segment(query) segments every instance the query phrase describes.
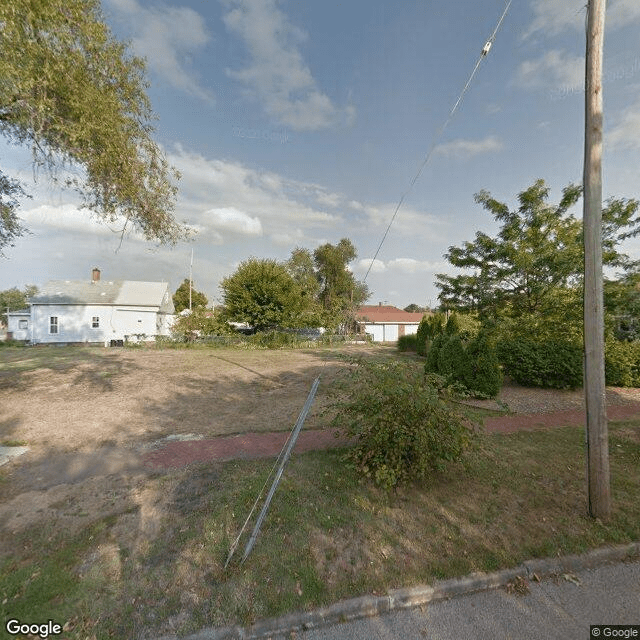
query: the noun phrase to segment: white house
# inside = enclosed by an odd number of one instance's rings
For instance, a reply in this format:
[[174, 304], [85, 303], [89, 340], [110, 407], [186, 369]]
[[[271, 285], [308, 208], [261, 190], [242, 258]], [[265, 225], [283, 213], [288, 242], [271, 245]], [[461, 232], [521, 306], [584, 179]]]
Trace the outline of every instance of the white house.
[[416, 333], [421, 320], [425, 314], [408, 312], [394, 306], [378, 304], [380, 305], [362, 305], [355, 314], [359, 330], [372, 336], [373, 342], [384, 342], [397, 341], [399, 337]]
[[53, 343], [101, 343], [108, 345], [119, 341], [152, 338], [157, 335], [168, 335], [173, 321], [174, 307], [167, 283], [118, 280], [110, 281], [100, 279], [100, 269], [92, 270], [92, 279], [84, 281], [49, 281], [38, 294], [29, 300], [30, 308], [27, 316], [25, 311], [8, 313], [10, 327], [26, 324], [27, 335], [22, 339], [14, 329], [13, 338], [29, 340], [32, 344]]
[[30, 336], [30, 309], [23, 309], [25, 310], [10, 311], [8, 312], [7, 323], [7, 330], [6, 337], [21, 341], [29, 340]]

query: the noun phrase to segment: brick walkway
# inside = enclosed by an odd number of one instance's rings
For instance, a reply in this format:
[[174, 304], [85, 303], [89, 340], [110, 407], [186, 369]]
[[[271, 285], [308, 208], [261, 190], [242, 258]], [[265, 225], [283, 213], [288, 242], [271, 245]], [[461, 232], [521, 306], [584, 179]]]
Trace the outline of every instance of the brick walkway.
[[[249, 459], [278, 456], [289, 434], [288, 432], [263, 432], [218, 437], [213, 439], [170, 442], [161, 448], [145, 453], [141, 459], [145, 467], [152, 469], [180, 468], [193, 463], [239, 459]], [[556, 412], [531, 415], [522, 414], [486, 418], [484, 424], [486, 433], [512, 433], [517, 431], [564, 426], [585, 425], [585, 413], [581, 410], [566, 410]], [[299, 453], [342, 446], [349, 442], [343, 438], [336, 438], [332, 430], [302, 430], [293, 452]], [[640, 402], [626, 405], [614, 405], [606, 408], [609, 420], [623, 420], [633, 418], [640, 418]]]

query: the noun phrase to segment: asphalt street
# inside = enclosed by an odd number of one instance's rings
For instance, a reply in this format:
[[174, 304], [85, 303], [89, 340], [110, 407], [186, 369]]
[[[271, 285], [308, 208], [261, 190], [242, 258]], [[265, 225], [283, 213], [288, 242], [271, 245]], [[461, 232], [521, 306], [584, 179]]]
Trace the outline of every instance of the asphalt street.
[[[586, 640], [590, 638], [640, 638], [640, 562], [621, 562], [616, 564], [562, 574], [537, 582], [533, 580], [526, 582], [528, 588], [500, 588], [435, 602], [416, 608], [392, 612], [388, 614], [310, 630], [272, 636], [273, 640], [381, 640], [404, 639], [447, 640], [542, 640]], [[590, 630], [590, 625], [611, 625], [609, 629]], [[612, 625], [636, 625], [627, 629], [615, 629]]]

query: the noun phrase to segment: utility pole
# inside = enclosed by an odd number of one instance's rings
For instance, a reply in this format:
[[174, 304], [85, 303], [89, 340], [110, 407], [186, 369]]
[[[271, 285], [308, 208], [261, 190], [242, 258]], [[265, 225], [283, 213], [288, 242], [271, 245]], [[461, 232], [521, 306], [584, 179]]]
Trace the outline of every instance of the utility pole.
[[584, 211], [583, 216], [585, 266], [584, 283], [584, 345], [586, 424], [587, 479], [588, 491], [588, 508], [590, 516], [605, 519], [609, 517], [611, 508], [607, 418], [606, 407], [604, 359], [604, 329], [602, 251], [602, 166], [603, 120], [602, 69], [605, 14], [605, 0], [589, 0], [588, 8], [586, 43], [585, 104], [585, 144], [583, 186]]
[[190, 268], [189, 289], [189, 309], [191, 312], [192, 308], [192, 276], [193, 254], [193, 250], [192, 248], [191, 255]]

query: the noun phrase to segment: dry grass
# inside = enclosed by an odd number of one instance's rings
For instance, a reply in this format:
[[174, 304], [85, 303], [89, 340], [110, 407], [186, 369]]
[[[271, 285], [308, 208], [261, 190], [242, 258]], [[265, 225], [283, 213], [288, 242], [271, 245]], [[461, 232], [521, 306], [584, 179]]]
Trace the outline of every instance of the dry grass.
[[[583, 432], [578, 427], [486, 437], [463, 465], [456, 465], [425, 483], [387, 494], [364, 482], [342, 461], [340, 450], [299, 455], [291, 460], [253, 553], [244, 565], [223, 566], [231, 543], [239, 531], [272, 464], [265, 460], [202, 465], [161, 475], [130, 473], [83, 478], [74, 484], [47, 483], [32, 477], [30, 491], [22, 491], [27, 480], [7, 473], [1, 487], [0, 612], [6, 617], [68, 621], [68, 638], [154, 638], [171, 632], [186, 633], [207, 625], [251, 622], [259, 618], [325, 604], [338, 599], [514, 565], [527, 558], [568, 553], [640, 539], [640, 421], [610, 426], [614, 513], [609, 523], [594, 521], [586, 515]], [[308, 380], [288, 409], [295, 415], [313, 377], [327, 359], [325, 371], [340, 363], [331, 352], [215, 352], [233, 364], [204, 352], [125, 352], [112, 359], [110, 351], [89, 351], [27, 366], [23, 359], [5, 359], [3, 367], [19, 367], [20, 385], [13, 387], [23, 400], [29, 400], [29, 389], [64, 394], [74, 412], [106, 399], [122, 420], [144, 409], [148, 382], [132, 388], [134, 381], [148, 380], [165, 366], [164, 380], [149, 381], [160, 394], [163, 385], [174, 385], [150, 410], [158, 420], [164, 410], [174, 418], [152, 434], [198, 431], [176, 422], [176, 416], [200, 415], [201, 429], [212, 428], [217, 416], [194, 411], [199, 393], [215, 402], [222, 391], [255, 386], [257, 398], [246, 401], [265, 418], [274, 403], [287, 404], [286, 386], [297, 384], [295, 375]], [[123, 444], [151, 437], [141, 424], [112, 427], [109, 437]], [[44, 451], [47, 434], [29, 432], [22, 418], [1, 437], [27, 439], [32, 434]], [[108, 413], [83, 434], [94, 448], [113, 424]], [[83, 381], [75, 398], [59, 384], [71, 384], [81, 373]], [[111, 372], [109, 389], [97, 386], [102, 371]], [[236, 423], [252, 420], [244, 408], [236, 409]], [[293, 423], [280, 406], [282, 425]], [[17, 401], [11, 410], [20, 417], [21, 406]], [[68, 423], [79, 424], [79, 414]]]

